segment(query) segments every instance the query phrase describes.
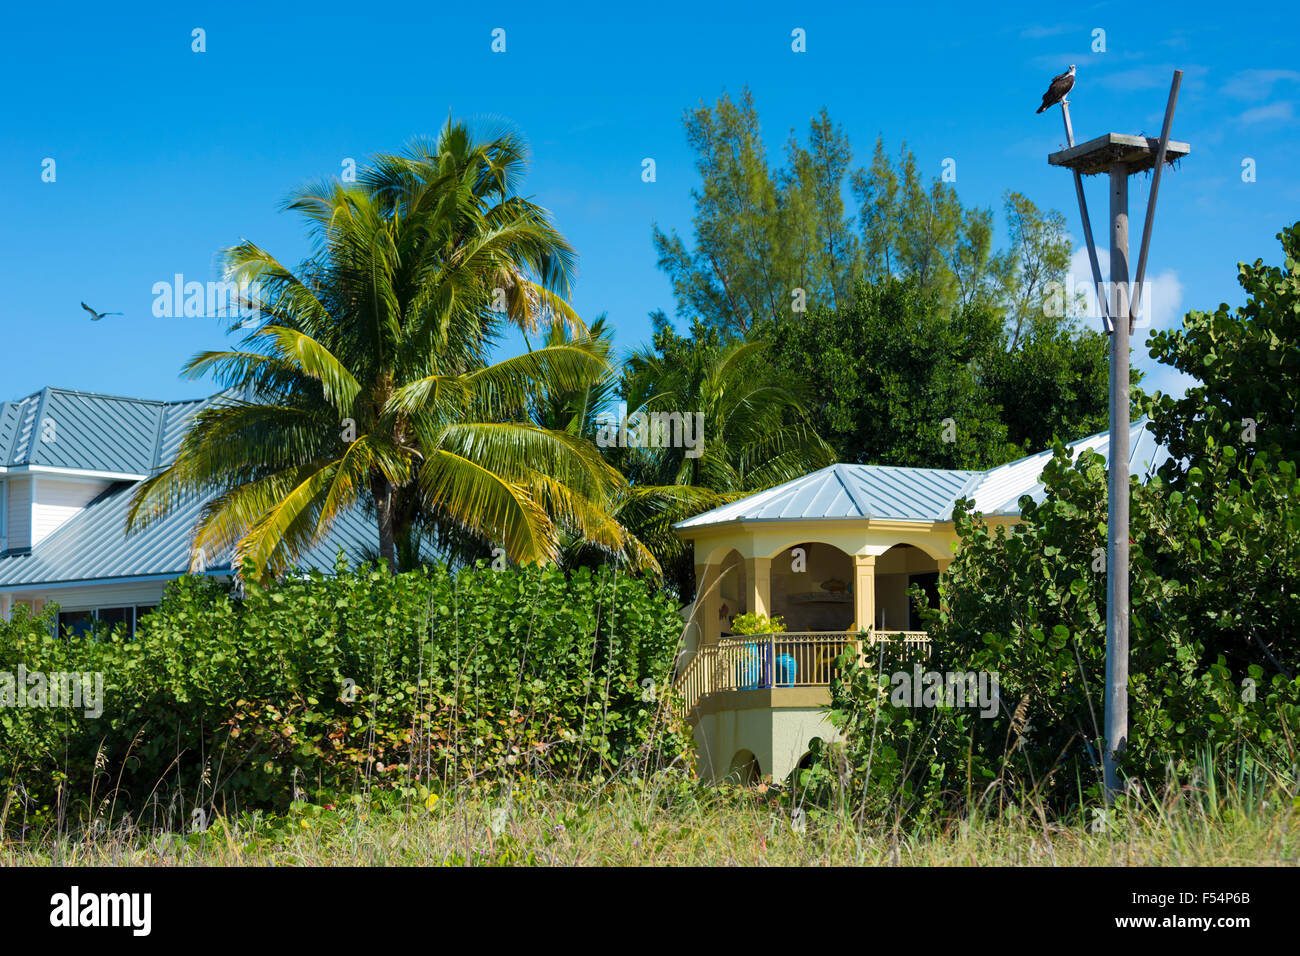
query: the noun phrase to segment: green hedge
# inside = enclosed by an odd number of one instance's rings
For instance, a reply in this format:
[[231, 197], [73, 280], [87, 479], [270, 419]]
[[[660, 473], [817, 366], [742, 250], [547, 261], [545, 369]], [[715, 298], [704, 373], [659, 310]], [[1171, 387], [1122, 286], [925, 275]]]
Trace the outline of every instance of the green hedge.
[[295, 795], [335, 794], [370, 785], [419, 787], [517, 773], [573, 776], [608, 773], [613, 765], [647, 765], [684, 755], [687, 737], [667, 716], [664, 698], [682, 625], [672, 601], [646, 581], [613, 572], [531, 568], [495, 572], [481, 567], [452, 574], [440, 567], [394, 575], [379, 567], [366, 567], [332, 576], [312, 575], [233, 598], [211, 582], [187, 577], [172, 584], [161, 607], [144, 621], [136, 641], [109, 634], [70, 640], [51, 637], [52, 607], [36, 619], [18, 612], [11, 623], [0, 623], [0, 671], [100, 672], [104, 681], [104, 712], [95, 719], [65, 708], [0, 707], [0, 777], [8, 794], [10, 824], [21, 814], [125, 810], [156, 815], [158, 803], [176, 809], [283, 806]]

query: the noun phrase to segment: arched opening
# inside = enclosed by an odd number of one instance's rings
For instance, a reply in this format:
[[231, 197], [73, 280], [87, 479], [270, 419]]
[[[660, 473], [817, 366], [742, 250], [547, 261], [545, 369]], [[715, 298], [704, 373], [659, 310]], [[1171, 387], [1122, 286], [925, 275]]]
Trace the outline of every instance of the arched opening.
[[939, 563], [922, 549], [910, 544], [899, 544], [890, 548], [876, 559], [876, 626], [882, 630], [923, 630], [923, 623], [913, 602], [908, 598], [908, 589], [915, 584], [921, 586], [931, 606], [938, 604]]
[[741, 749], [733, 758], [726, 779], [740, 786], [755, 786], [761, 778], [761, 768], [756, 756], [750, 751]]
[[847, 631], [854, 622], [855, 611], [853, 595], [854, 570], [851, 556], [833, 545], [813, 541], [796, 544], [779, 552], [771, 560], [771, 579], [772, 613], [783, 618], [789, 632], [822, 632]]
[[720, 561], [719, 597], [720, 601], [718, 612], [721, 634], [726, 637], [732, 633], [731, 622], [738, 615], [747, 612], [748, 583], [746, 573], [745, 561], [737, 550], [731, 548]]

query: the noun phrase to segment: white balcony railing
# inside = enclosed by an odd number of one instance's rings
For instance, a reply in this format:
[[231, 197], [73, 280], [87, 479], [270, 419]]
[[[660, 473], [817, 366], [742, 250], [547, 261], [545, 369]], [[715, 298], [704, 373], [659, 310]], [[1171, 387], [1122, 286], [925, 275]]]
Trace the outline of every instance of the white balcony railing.
[[861, 634], [841, 632], [796, 632], [730, 637], [700, 647], [674, 682], [673, 692], [685, 714], [689, 714], [707, 696], [724, 692], [757, 689], [829, 686], [835, 675], [837, 658], [850, 646], [855, 646], [861, 659], [869, 647], [885, 643], [917, 648], [925, 655], [929, 655], [930, 643], [927, 632], [872, 630]]

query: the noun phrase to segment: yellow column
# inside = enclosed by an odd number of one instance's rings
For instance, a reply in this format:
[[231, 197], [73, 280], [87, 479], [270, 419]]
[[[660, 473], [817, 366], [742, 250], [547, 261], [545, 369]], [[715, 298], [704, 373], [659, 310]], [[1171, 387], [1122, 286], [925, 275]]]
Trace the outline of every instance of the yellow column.
[[697, 586], [695, 621], [701, 636], [701, 643], [713, 643], [720, 639], [721, 632], [721, 623], [719, 617], [721, 603], [720, 590], [718, 585], [719, 569], [717, 565], [697, 565], [695, 569]]
[[770, 576], [771, 559], [762, 557], [745, 558], [746, 581], [748, 588], [748, 611], [755, 614], [771, 616]]
[[942, 573], [946, 571], [952, 562], [953, 558], [941, 558], [936, 560], [937, 568], [940, 573]]
[[854, 599], [856, 628], [860, 629], [875, 627], [875, 569], [876, 557], [872, 555], [854, 555]]

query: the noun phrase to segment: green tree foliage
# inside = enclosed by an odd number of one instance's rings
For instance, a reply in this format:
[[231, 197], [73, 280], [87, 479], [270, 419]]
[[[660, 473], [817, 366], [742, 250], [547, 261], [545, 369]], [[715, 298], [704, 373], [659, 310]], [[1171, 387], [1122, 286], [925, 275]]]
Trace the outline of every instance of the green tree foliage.
[[1280, 267], [1239, 263], [1239, 281], [1249, 300], [1235, 310], [1222, 303], [1215, 312], [1193, 311], [1186, 316], [1181, 329], [1156, 331], [1147, 343], [1153, 358], [1199, 380], [1180, 398], [1158, 394], [1152, 406], [1158, 437], [1167, 444], [1175, 460], [1202, 454], [1207, 439], [1218, 445], [1235, 445], [1240, 451], [1239, 463], [1248, 464], [1257, 452], [1266, 452], [1275, 460], [1300, 460], [1300, 325], [1300, 221], [1277, 234], [1283, 249], [1283, 263]]
[[[997, 309], [1013, 328], [1009, 341], [1014, 348], [1029, 329], [1045, 323], [1054, 328], [1078, 312], [1081, 302], [1069, 302], [1054, 315], [1044, 315], [1043, 303], [1068, 272], [1070, 251], [1062, 214], [1042, 212], [1024, 195], [1009, 191], [1003, 199], [1010, 247], [995, 250], [993, 211], [963, 206], [954, 187], [937, 176], [927, 183], [906, 145], [893, 160], [878, 139], [869, 167], [854, 169], [850, 139], [823, 108], [811, 121], [805, 143], [792, 130], [785, 146], [783, 168], [770, 168], [753, 97], [746, 89], [736, 102], [724, 94], [712, 108], [703, 104], [687, 113], [684, 124], [702, 184], [691, 193], [695, 203], [693, 249], [676, 233], [653, 229], [659, 262], [672, 281], [679, 314], [732, 334], [747, 335], [758, 325], [798, 316], [797, 289], [809, 305], [833, 309], [849, 307], [854, 283], [863, 276], [877, 283], [893, 277], [910, 278], [947, 313], [975, 305]], [[844, 202], [847, 193], [857, 202], [855, 211]]]
[[297, 788], [318, 800], [364, 789], [431, 786], [519, 774], [581, 776], [665, 765], [684, 752], [687, 742], [665, 705], [681, 624], [674, 603], [647, 583], [607, 569], [571, 573], [534, 566], [517, 570], [423, 568], [393, 576], [378, 567], [287, 580], [266, 590], [251, 584], [241, 600], [198, 578], [179, 579], [133, 641], [107, 636], [52, 638], [53, 606], [42, 617], [0, 621], [0, 661], [36, 672], [99, 672], [105, 681], [102, 716], [62, 707], [0, 707], [0, 809], [9, 806], [8, 824], [44, 826], [57, 817], [74, 823], [125, 811], [146, 826], [166, 819], [188, 829], [191, 807], [225, 810], [287, 805]]
[[854, 303], [837, 311], [815, 308], [797, 321], [782, 322], [763, 330], [773, 342], [772, 359], [789, 380], [806, 383], [812, 399], [812, 427], [831, 444], [840, 460], [863, 463], [948, 468], [987, 468], [1049, 445], [1053, 437], [1072, 438], [1100, 430], [1106, 425], [1107, 341], [1100, 333], [1035, 330], [1012, 351], [1007, 350], [1008, 333], [997, 313], [986, 305], [970, 305], [951, 315], [914, 279], [888, 279], [858, 285]]
[[[928, 185], [906, 146], [893, 158], [878, 139], [869, 167], [853, 169], [850, 140], [823, 109], [811, 122], [805, 145], [791, 132], [782, 169], [769, 169], [755, 105], [747, 90], [737, 102], [724, 95], [713, 108], [703, 105], [686, 115], [687, 138], [696, 155], [702, 186], [693, 192], [696, 210], [693, 250], [676, 234], [654, 230], [655, 246], [673, 283], [679, 314], [728, 336], [771, 341], [773, 361], [814, 395], [811, 422], [843, 461], [980, 468], [1106, 427], [1107, 339], [1079, 322], [1084, 300], [1064, 295], [1071, 251], [1062, 214], [1042, 211], [1026, 196], [1009, 190], [1003, 200], [1009, 246], [995, 249], [993, 210], [963, 206], [953, 186], [936, 176]], [[955, 442], [939, 439], [947, 418], [955, 421]]]
[[[1110, 338], [1098, 330], [1055, 327], [1049, 324], [1037, 324], [1021, 337], [1014, 348], [999, 347], [987, 354], [979, 375], [990, 402], [1001, 409], [1000, 419], [1006, 426], [1008, 440], [1024, 455], [1050, 448], [1055, 439], [1073, 440], [1108, 428], [1109, 358]], [[1135, 386], [1144, 377], [1140, 369], [1130, 368], [1130, 383]], [[1007, 330], [1002, 328], [1001, 345], [1006, 343]]]
[[788, 299], [794, 273], [783, 248], [785, 230], [777, 185], [769, 169], [752, 96], [746, 91], [737, 104], [724, 96], [713, 110], [703, 105], [686, 116], [685, 123], [688, 142], [695, 152], [702, 185], [691, 193], [696, 203], [695, 230], [696, 250], [691, 252], [676, 233], [666, 234], [654, 227], [654, 242], [661, 266], [669, 275], [682, 310], [691, 314], [705, 316], [721, 327], [745, 333], [760, 316], [772, 316]]

